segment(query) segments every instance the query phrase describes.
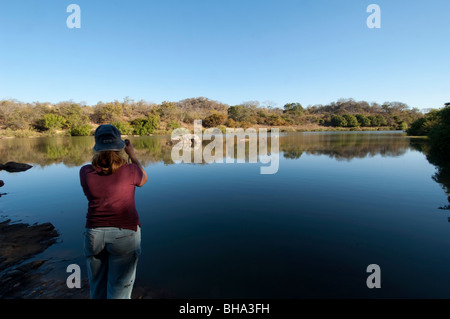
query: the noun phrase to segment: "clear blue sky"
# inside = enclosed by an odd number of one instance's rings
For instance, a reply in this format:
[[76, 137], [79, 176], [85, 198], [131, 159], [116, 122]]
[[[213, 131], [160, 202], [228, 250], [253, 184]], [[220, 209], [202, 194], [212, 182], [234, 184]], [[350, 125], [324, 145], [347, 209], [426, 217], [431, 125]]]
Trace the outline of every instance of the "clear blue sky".
[[[0, 99], [14, 98], [24, 102], [55, 102], [71, 100], [92, 105], [100, 101], [122, 100], [127, 96], [135, 100], [143, 99], [151, 102], [178, 101], [185, 98], [203, 96], [232, 105], [251, 100], [272, 101], [280, 107], [289, 102], [300, 102], [304, 106], [311, 104], [325, 104], [340, 98], [352, 98], [371, 102], [400, 101], [421, 109], [441, 106], [450, 100], [450, 0], [369, 0], [256, 0], [166, 0], [162, 1], [34, 0], [0, 0]], [[81, 7], [81, 29], [70, 29], [66, 26], [67, 6], [73, 2]], [[381, 7], [381, 29], [368, 29], [366, 7], [373, 2]]]

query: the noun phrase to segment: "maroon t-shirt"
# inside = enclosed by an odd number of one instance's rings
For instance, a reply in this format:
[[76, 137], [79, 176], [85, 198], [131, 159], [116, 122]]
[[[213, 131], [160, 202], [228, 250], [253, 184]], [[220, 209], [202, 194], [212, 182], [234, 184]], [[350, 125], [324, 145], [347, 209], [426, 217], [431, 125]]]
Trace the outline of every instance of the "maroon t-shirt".
[[86, 228], [105, 227], [115, 227], [136, 230], [138, 225], [141, 226], [135, 204], [135, 186], [140, 184], [142, 179], [143, 174], [139, 167], [135, 164], [126, 164], [119, 168], [114, 174], [108, 175], [103, 174], [101, 170], [95, 170], [91, 164], [83, 166], [80, 170], [80, 182], [84, 192], [89, 202], [88, 207], [88, 212], [86, 216]]

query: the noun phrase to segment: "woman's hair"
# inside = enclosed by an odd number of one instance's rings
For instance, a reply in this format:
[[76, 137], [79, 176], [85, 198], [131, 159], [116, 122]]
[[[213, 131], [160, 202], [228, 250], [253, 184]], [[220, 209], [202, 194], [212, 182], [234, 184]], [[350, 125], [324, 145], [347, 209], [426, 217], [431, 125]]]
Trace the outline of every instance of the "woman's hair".
[[123, 165], [127, 163], [123, 157], [120, 151], [103, 151], [99, 152], [96, 152], [93, 157], [92, 162], [93, 166], [96, 170], [100, 168], [104, 174], [108, 175], [113, 174]]

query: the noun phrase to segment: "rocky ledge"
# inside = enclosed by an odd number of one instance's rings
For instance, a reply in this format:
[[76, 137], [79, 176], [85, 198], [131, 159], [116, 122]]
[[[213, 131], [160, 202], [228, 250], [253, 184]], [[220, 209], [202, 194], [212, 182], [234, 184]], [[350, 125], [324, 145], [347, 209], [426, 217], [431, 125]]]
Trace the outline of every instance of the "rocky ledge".
[[57, 241], [59, 234], [51, 223], [47, 223], [30, 225], [23, 223], [12, 223], [9, 219], [0, 223], [0, 299], [67, 298], [84, 298], [88, 297], [87, 285], [84, 281], [82, 289], [70, 290], [67, 287], [65, 281], [57, 280], [52, 280], [48, 275], [52, 269], [51, 261], [40, 259], [33, 260], [34, 257], [45, 250]]

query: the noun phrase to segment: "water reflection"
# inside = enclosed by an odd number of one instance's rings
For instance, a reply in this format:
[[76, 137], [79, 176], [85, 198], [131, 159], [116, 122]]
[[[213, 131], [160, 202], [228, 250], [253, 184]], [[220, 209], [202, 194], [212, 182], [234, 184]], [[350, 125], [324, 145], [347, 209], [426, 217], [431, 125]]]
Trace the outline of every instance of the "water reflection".
[[[350, 132], [346, 133], [288, 133], [280, 136], [279, 143], [280, 147], [279, 151], [285, 159], [299, 159], [303, 154], [326, 155], [337, 160], [351, 160], [355, 158], [363, 158], [377, 155], [394, 157], [402, 155], [410, 148], [409, 139], [398, 133], [361, 133]], [[68, 167], [79, 166], [91, 160], [94, 141], [93, 137], [49, 137], [45, 138], [21, 138], [0, 140], [0, 156], [3, 162], [13, 161], [43, 166], [58, 163], [62, 163]], [[174, 143], [170, 140], [170, 136], [152, 136], [148, 137], [130, 137], [137, 154], [144, 165], [161, 162], [165, 164], [174, 164], [171, 157], [171, 153]], [[245, 157], [248, 161], [248, 146], [247, 144]], [[225, 150], [223, 154], [229, 156], [230, 152]], [[204, 141], [203, 148], [207, 145], [209, 141]], [[234, 158], [240, 155], [234, 151]]]
[[[415, 149], [425, 154], [427, 159], [430, 164], [436, 166], [436, 173], [432, 176], [433, 180], [440, 184], [443, 189], [448, 197], [448, 204], [444, 206], [438, 208], [443, 209], [450, 210], [450, 158], [446, 157], [446, 155], [439, 151], [433, 149], [427, 141], [422, 139], [411, 139], [411, 146]], [[450, 223], [450, 217], [449, 220]]]
[[[221, 298], [388, 297], [449, 297], [447, 283], [450, 279], [446, 266], [450, 258], [445, 252], [450, 244], [447, 224], [437, 206], [442, 205], [442, 191], [431, 178], [433, 168], [418, 151], [425, 153], [429, 162], [439, 167], [433, 179], [448, 190], [448, 161], [437, 159], [427, 146], [401, 134], [381, 132], [363, 133], [291, 133], [281, 135], [279, 140], [280, 172], [265, 177], [244, 165], [172, 165], [171, 153], [174, 143], [167, 137], [131, 138], [140, 159], [146, 165], [151, 165], [153, 183], [136, 192], [145, 235], [138, 285], [156, 291], [164, 291], [159, 295], [189, 298], [217, 297]], [[52, 222], [65, 238], [59, 246], [55, 246], [48, 256], [80, 259], [71, 263], [84, 262], [80, 240], [87, 203], [78, 182], [78, 166], [91, 160], [94, 138], [54, 138], [0, 139], [0, 162], [14, 161], [48, 167], [8, 176], [8, 196], [1, 198], [3, 214]], [[365, 268], [372, 263], [377, 263], [384, 269], [386, 286], [391, 288], [371, 292], [366, 286]], [[59, 280], [65, 283], [67, 262], [61, 267]], [[430, 264], [430, 259], [443, 261]]]
[[348, 132], [346, 133], [314, 133], [290, 134], [280, 139], [281, 150], [284, 152], [283, 156], [288, 159], [297, 159], [301, 157], [303, 153], [314, 155], [325, 155], [338, 160], [351, 160], [355, 158], [359, 158], [372, 157], [376, 155], [395, 157], [403, 155], [410, 147], [408, 140], [402, 133], [380, 133], [376, 132], [366, 133], [360, 133]]

